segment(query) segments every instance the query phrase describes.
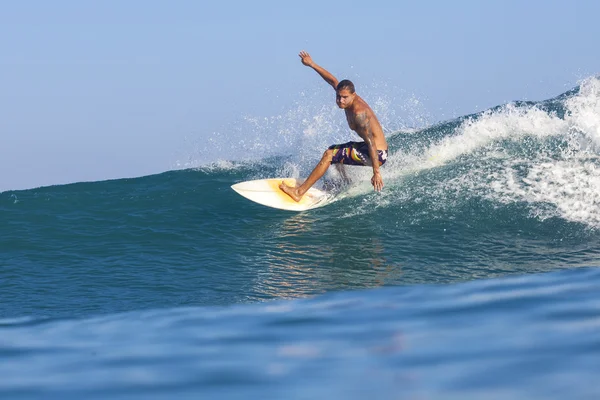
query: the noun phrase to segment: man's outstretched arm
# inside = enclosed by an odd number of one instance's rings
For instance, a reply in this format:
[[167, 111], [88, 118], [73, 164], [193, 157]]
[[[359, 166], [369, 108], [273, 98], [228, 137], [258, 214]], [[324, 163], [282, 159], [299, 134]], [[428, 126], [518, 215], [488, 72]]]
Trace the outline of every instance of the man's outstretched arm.
[[355, 120], [358, 126], [357, 132], [365, 141], [368, 146], [369, 156], [372, 162], [373, 174], [371, 182], [376, 191], [381, 191], [384, 185], [379, 168], [378, 150], [376, 146], [369, 119], [366, 112], [361, 112], [355, 116]]
[[303, 64], [312, 68], [328, 83], [337, 91], [338, 80], [330, 73], [326, 70], [315, 63], [314, 62], [309, 54], [304, 51], [300, 51], [299, 55]]

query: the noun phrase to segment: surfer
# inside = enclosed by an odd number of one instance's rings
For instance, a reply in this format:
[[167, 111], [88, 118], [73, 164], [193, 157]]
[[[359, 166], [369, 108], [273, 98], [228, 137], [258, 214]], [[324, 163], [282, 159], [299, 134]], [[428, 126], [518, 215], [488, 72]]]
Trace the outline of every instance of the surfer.
[[373, 175], [371, 182], [375, 191], [381, 191], [384, 185], [380, 171], [380, 167], [386, 162], [388, 147], [382, 128], [374, 113], [367, 103], [359, 96], [355, 92], [354, 84], [348, 80], [339, 81], [329, 72], [315, 63], [307, 52], [301, 51], [299, 55], [303, 64], [312, 68], [329, 84], [336, 90], [336, 102], [339, 108], [343, 109], [350, 129], [356, 132], [363, 139], [362, 143], [352, 141], [342, 144], [332, 145], [326, 150], [318, 164], [303, 183], [299, 186], [289, 186], [282, 182], [278, 187], [298, 203], [302, 197], [325, 173], [331, 164], [373, 166]]

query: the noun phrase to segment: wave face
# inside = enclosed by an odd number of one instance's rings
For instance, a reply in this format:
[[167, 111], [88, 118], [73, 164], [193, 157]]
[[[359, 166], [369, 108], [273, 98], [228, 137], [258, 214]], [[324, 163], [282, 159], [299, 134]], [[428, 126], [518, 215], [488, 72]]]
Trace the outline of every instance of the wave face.
[[[36, 397], [51, 394], [75, 398], [101, 396], [204, 394], [238, 398], [251, 387], [267, 397], [280, 398], [282, 388], [297, 388], [298, 398], [346, 393], [346, 377], [357, 378], [356, 388], [388, 397], [398, 389], [392, 376], [430, 377], [404, 387], [409, 395], [479, 397], [495, 388], [513, 398], [552, 397], [549, 388], [578, 387], [582, 398], [599, 395], [584, 384], [599, 346], [587, 334], [597, 333], [598, 295], [586, 285], [600, 285], [596, 269], [600, 259], [600, 79], [590, 77], [568, 93], [543, 102], [517, 102], [429, 127], [389, 132], [390, 158], [382, 170], [386, 187], [381, 194], [371, 191], [369, 168], [349, 167], [354, 184], [345, 196], [328, 206], [305, 213], [291, 213], [266, 208], [241, 198], [229, 186], [244, 180], [281, 176], [305, 177], [328, 144], [350, 140], [328, 118], [329, 108], [308, 121], [302, 113], [299, 132], [280, 131], [286, 124], [274, 118], [241, 142], [228, 143], [215, 137], [206, 142], [237, 149], [241, 157], [140, 178], [72, 184], [0, 193], [0, 282], [0, 331], [6, 339], [0, 350], [19, 367], [0, 384], [0, 394]], [[546, 322], [554, 334], [525, 352], [519, 343], [530, 341]], [[569, 361], [573, 374], [561, 375], [560, 367], [544, 369], [542, 353], [558, 362]], [[510, 377], [530, 377], [532, 381], [555, 377], [555, 385], [542, 388], [525, 383], [515, 385]], [[489, 367], [500, 380], [468, 379], [468, 373]], [[366, 365], [374, 365], [374, 383], [360, 383]], [[335, 371], [329, 390], [315, 371]], [[176, 351], [168, 356], [160, 350], [148, 359], [148, 350], [171, 344]], [[509, 339], [488, 343], [480, 337], [504, 332]], [[407, 339], [414, 348], [406, 358], [397, 351]], [[93, 360], [90, 356], [116, 347], [128, 348], [122, 353], [109, 352]], [[66, 367], [57, 375], [49, 373], [56, 362]], [[59, 383], [75, 380], [81, 383], [70, 389]], [[97, 376], [113, 376], [111, 382], [98, 383]], [[580, 312], [564, 295], [575, 295]], [[337, 173], [332, 169], [325, 179], [336, 181]], [[238, 342], [240, 354], [225, 348]], [[247, 304], [282, 299], [272, 305]], [[267, 143], [269, 128], [278, 136]], [[141, 335], [139, 342], [121, 335]], [[273, 308], [292, 311], [273, 315]], [[568, 293], [571, 283], [582, 290]], [[438, 351], [452, 345], [457, 352]], [[523, 329], [510, 336], [516, 323]], [[434, 333], [448, 329], [448, 338]], [[429, 335], [436, 346], [424, 345]], [[40, 359], [39, 369], [27, 367]], [[146, 324], [161, 335], [146, 332]], [[337, 335], [348, 337], [335, 345]], [[499, 316], [498, 326], [489, 313]], [[178, 366], [173, 373], [166, 364]], [[461, 374], [453, 365], [465, 367]]]

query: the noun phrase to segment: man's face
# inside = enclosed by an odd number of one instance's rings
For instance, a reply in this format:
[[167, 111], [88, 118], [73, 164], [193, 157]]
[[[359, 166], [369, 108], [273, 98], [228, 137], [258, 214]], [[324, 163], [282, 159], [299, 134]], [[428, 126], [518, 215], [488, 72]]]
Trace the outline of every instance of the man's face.
[[344, 109], [345, 109], [352, 105], [353, 102], [356, 94], [351, 93], [348, 89], [341, 89], [336, 92], [336, 102], [339, 108]]

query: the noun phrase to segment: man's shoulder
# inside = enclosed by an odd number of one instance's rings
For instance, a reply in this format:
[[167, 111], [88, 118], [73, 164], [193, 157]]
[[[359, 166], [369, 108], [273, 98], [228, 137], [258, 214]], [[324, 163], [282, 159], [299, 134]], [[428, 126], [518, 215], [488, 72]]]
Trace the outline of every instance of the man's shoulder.
[[373, 112], [372, 111], [368, 104], [363, 99], [358, 96], [357, 96], [359, 101], [356, 104], [353, 110], [354, 114], [357, 115], [363, 113], [371, 114]]

